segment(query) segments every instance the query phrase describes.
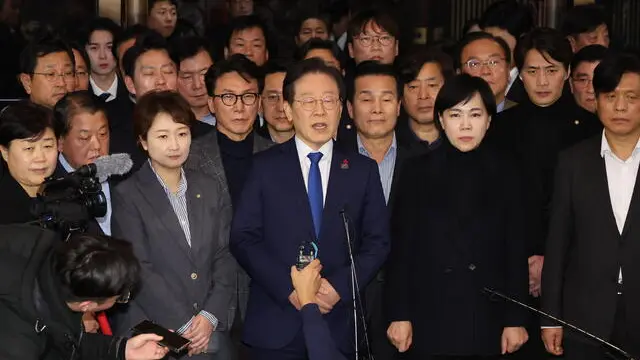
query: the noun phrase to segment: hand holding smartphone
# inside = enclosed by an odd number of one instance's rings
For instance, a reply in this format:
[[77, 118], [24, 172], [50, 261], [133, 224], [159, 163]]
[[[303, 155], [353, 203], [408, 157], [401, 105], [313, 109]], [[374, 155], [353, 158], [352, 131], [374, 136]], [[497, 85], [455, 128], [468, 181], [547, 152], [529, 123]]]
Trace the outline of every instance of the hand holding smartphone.
[[148, 320], [144, 320], [131, 329], [137, 335], [150, 333], [162, 336], [162, 340], [157, 343], [167, 348], [174, 353], [178, 353], [186, 349], [190, 345], [191, 341], [174, 332], [173, 332]]

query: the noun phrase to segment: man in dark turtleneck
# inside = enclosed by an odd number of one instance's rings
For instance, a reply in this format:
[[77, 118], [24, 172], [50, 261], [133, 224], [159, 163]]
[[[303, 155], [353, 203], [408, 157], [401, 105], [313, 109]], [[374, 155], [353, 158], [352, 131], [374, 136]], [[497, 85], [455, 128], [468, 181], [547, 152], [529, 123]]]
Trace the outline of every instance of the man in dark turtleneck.
[[[561, 33], [553, 29], [541, 28], [533, 31], [519, 41], [515, 53], [515, 60], [528, 97], [524, 102], [496, 116], [488, 133], [488, 140], [515, 157], [516, 163], [521, 169], [522, 181], [525, 192], [525, 209], [528, 221], [527, 239], [529, 262], [529, 292], [535, 298], [539, 297], [541, 276], [544, 259], [544, 246], [547, 234], [550, 201], [553, 190], [553, 182], [554, 172], [559, 152], [585, 139], [602, 131], [602, 126], [595, 116], [577, 105], [565, 85], [569, 75], [569, 69], [572, 56], [571, 46]], [[539, 334], [538, 329], [531, 334]]]
[[[226, 191], [222, 196], [230, 196], [232, 205], [235, 206], [251, 167], [254, 153], [264, 150], [272, 145], [270, 141], [260, 136], [254, 136], [253, 128], [260, 102], [261, 85], [259, 80], [260, 72], [257, 66], [243, 55], [237, 54], [219, 62], [208, 70], [205, 80], [209, 97], [208, 103], [212, 114], [216, 115], [216, 128], [192, 142], [189, 157], [185, 165], [188, 169], [202, 172], [218, 179], [225, 185]], [[249, 291], [249, 276], [238, 266], [237, 290], [238, 302], [231, 305], [231, 312], [239, 311], [235, 318], [239, 323], [233, 325], [237, 328], [244, 317]], [[234, 320], [231, 316], [229, 327], [231, 327]], [[236, 334], [232, 331], [232, 340]]]

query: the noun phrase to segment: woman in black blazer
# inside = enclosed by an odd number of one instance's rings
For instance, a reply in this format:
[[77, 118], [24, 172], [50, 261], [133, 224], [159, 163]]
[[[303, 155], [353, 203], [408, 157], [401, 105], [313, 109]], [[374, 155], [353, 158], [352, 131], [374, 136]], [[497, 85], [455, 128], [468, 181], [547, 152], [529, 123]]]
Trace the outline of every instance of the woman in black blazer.
[[0, 113], [0, 152], [2, 156], [2, 171], [0, 177], [0, 224], [26, 223], [38, 219], [32, 213], [31, 208], [35, 198], [40, 191], [44, 180], [54, 173], [57, 163], [57, 135], [54, 130], [52, 112], [46, 108], [26, 101], [11, 105]]
[[481, 142], [497, 109], [492, 93], [483, 79], [459, 74], [444, 84], [437, 97], [434, 110], [440, 129], [446, 136], [442, 147], [428, 154], [409, 160], [403, 168], [399, 182], [397, 199], [392, 215], [392, 245], [386, 294], [390, 324], [388, 331], [389, 340], [402, 352], [408, 350], [412, 359], [497, 359], [502, 354], [516, 351], [529, 339], [524, 327], [527, 317], [526, 311], [489, 296], [482, 290], [487, 287], [507, 294], [518, 299], [525, 299], [528, 290], [527, 261], [523, 239], [523, 217], [520, 208], [520, 180], [512, 169], [512, 163]]

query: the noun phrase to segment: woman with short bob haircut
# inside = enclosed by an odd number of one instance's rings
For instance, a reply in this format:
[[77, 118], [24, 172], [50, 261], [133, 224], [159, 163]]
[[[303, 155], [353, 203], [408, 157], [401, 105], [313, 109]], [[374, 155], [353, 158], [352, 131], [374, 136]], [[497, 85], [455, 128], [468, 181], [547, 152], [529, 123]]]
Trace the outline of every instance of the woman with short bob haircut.
[[392, 214], [392, 244], [386, 293], [390, 325], [387, 336], [401, 353], [410, 349], [411, 359], [499, 359], [500, 355], [517, 351], [528, 339], [525, 327], [528, 314], [517, 307], [488, 296], [482, 289], [487, 287], [519, 299], [527, 297], [527, 260], [523, 239], [523, 216], [520, 206], [519, 178], [509, 161], [482, 142], [496, 108], [494, 97], [488, 84], [480, 78], [460, 74], [446, 81], [435, 100], [434, 113], [437, 124], [444, 136], [442, 146], [434, 151], [408, 161], [401, 174], [398, 196]]
[[125, 333], [142, 320], [148, 319], [191, 340], [188, 353], [198, 359], [226, 358], [213, 353], [221, 349], [214, 347], [213, 335], [222, 336], [229, 327], [228, 318], [235, 286], [235, 263], [228, 249], [228, 242], [231, 213], [230, 200], [219, 181], [201, 174], [182, 169], [189, 154], [191, 139], [191, 126], [196, 120], [187, 102], [176, 91], [149, 92], [138, 99], [134, 112], [134, 128], [139, 141], [149, 158], [136, 173], [115, 188], [113, 199], [112, 231], [114, 235], [129, 240], [142, 266], [141, 287], [122, 316], [117, 319], [118, 332]]
[[0, 204], [0, 224], [23, 223], [38, 219], [31, 210], [34, 200], [41, 191], [44, 181], [53, 174], [56, 168], [58, 155], [57, 146], [57, 135], [54, 128], [52, 111], [40, 105], [25, 101], [7, 106], [0, 114], [0, 152], [2, 156], [2, 173], [0, 177], [0, 192], [2, 200]]

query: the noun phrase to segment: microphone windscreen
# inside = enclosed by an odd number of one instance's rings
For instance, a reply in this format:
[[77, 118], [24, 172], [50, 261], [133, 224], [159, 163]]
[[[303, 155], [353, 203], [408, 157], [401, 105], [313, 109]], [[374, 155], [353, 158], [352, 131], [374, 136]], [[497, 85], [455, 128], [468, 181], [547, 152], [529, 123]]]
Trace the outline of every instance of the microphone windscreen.
[[100, 182], [106, 181], [110, 176], [117, 175], [123, 175], [129, 172], [133, 166], [133, 162], [129, 154], [123, 153], [114, 154], [101, 157], [95, 160], [94, 164], [96, 165], [96, 176]]

